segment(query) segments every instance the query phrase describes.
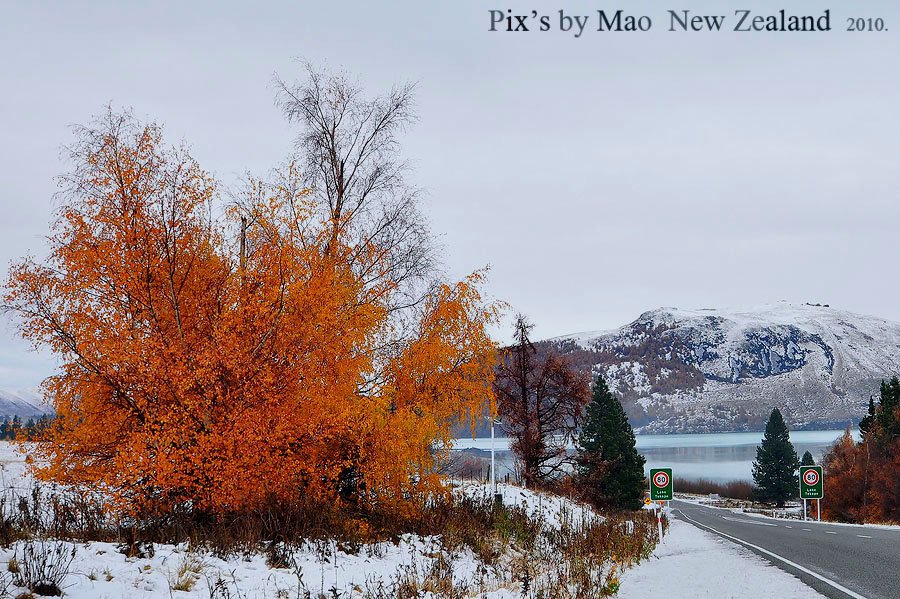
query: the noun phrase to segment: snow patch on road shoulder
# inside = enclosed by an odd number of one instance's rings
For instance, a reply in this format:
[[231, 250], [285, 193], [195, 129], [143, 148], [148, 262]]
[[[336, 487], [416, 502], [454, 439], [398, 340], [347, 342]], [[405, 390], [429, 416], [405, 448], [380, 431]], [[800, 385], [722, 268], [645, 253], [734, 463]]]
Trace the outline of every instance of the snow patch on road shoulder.
[[669, 599], [695, 599], [707, 597], [741, 599], [758, 599], [763, 588], [765, 596], [786, 599], [811, 599], [823, 597], [797, 578], [775, 567], [748, 550], [679, 520], [672, 520], [668, 534], [649, 559], [624, 573], [619, 598], [624, 599], [639, 599], [663, 595]]

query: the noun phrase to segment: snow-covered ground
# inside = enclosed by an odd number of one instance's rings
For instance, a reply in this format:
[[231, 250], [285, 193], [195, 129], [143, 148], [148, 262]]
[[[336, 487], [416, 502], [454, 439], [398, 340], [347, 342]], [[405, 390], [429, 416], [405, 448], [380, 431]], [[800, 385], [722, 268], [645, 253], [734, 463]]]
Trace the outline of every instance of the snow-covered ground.
[[[351, 555], [333, 542], [309, 543], [291, 551], [291, 567], [271, 568], [262, 553], [221, 557], [182, 545], [156, 545], [153, 557], [128, 558], [112, 543], [79, 543], [74, 545], [75, 555], [63, 586], [66, 597], [73, 599], [148, 599], [162, 597], [185, 599], [274, 599], [312, 596], [358, 598], [368, 591], [374, 596], [391, 597], [373, 592], [381, 585], [386, 588], [400, 577], [413, 577], [424, 581], [435, 568], [451, 569], [453, 581], [466, 584], [468, 596], [486, 599], [514, 599], [522, 596], [522, 590], [502, 565], [484, 566], [469, 549], [448, 553], [436, 537], [424, 538], [405, 535], [396, 543], [387, 542], [367, 545]], [[657, 596], [661, 592], [670, 599], [681, 597], [759, 597], [759, 589], [766, 589], [766, 596], [798, 599], [819, 596], [797, 579], [768, 564], [745, 549], [726, 542], [681, 521], [672, 521], [669, 535], [648, 560], [622, 574], [619, 597], [638, 598]], [[506, 505], [522, 506], [528, 514], [544, 514], [550, 527], [601, 517], [584, 506], [561, 497], [531, 491], [509, 485], [498, 486]], [[32, 482], [25, 469], [24, 457], [7, 443], [0, 443], [0, 481], [5, 487], [26, 493]], [[7, 571], [9, 562], [18, 554], [20, 563], [25, 544], [21, 542], [0, 550], [0, 577], [10, 584], [13, 576]], [[472, 495], [487, 495], [490, 491], [485, 484], [458, 483], [457, 492]], [[72, 544], [63, 544], [71, 552]]]
[[[47, 548], [62, 547], [61, 555], [75, 554], [63, 584], [64, 596], [73, 599], [147, 599], [159, 597], [186, 599], [254, 599], [324, 597], [356, 598], [366, 596], [392, 598], [391, 585], [401, 579], [418, 580], [426, 586], [430, 573], [451, 574], [452, 581], [468, 589], [466, 596], [488, 599], [514, 599], [522, 596], [521, 585], [508, 570], [509, 564], [484, 565], [469, 549], [449, 551], [442, 546], [439, 538], [404, 535], [397, 543], [389, 542], [366, 545], [351, 554], [334, 542], [311, 542], [288, 551], [290, 567], [271, 568], [262, 553], [221, 557], [186, 545], [155, 545], [153, 557], [129, 558], [120, 551], [115, 543], [97, 542], [71, 544], [53, 540], [35, 542], [40, 554], [53, 553]], [[557, 496], [534, 492], [509, 485], [499, 485], [505, 505], [522, 507], [529, 515], [542, 514], [547, 526], [556, 528], [602, 517], [583, 505]], [[28, 495], [34, 482], [27, 471], [24, 457], [12, 443], [0, 442], [0, 488], [10, 505], [9, 494]], [[27, 542], [21, 541], [0, 550], [0, 588], [6, 587], [11, 595], [0, 593], [0, 597], [17, 596], [23, 589], [14, 585], [15, 577], [10, 571], [10, 562], [22, 564]], [[490, 497], [489, 485], [458, 482], [456, 492], [472, 496]]]
[[780, 599], [809, 599], [823, 597], [796, 578], [763, 560], [748, 550], [719, 538], [680, 520], [673, 520], [670, 524], [669, 533], [650, 558], [622, 575], [619, 597], [623, 599], [643, 599], [651, 597], [665, 597], [669, 599], [697, 599], [704, 598], [727, 599], [758, 599], [762, 597], [776, 597]]
[[[75, 557], [63, 587], [65, 597], [72, 599], [148, 599], [164, 597], [187, 599], [216, 597], [221, 598], [263, 599], [303, 597], [306, 589], [315, 597], [322, 596], [332, 597], [332, 587], [339, 597], [359, 597], [364, 590], [377, 588], [379, 582], [387, 584], [399, 573], [417, 571], [424, 574], [438, 548], [436, 540], [404, 537], [399, 544], [385, 543], [366, 547], [354, 556], [344, 553], [331, 544], [311, 545], [293, 553], [295, 565], [290, 568], [270, 568], [261, 554], [222, 559], [205, 552], [192, 552], [185, 546], [157, 545], [154, 558], [127, 558], [110, 543], [77, 544]], [[477, 577], [477, 561], [470, 555], [458, 555], [454, 561], [454, 578], [474, 581]], [[486, 583], [482, 597], [493, 599], [511, 599], [520, 595], [509, 590], [493, 588]], [[0, 551], [0, 566], [4, 567], [15, 554], [14, 550]], [[172, 590], [179, 582], [188, 586], [190, 590]]]
[[[604, 518], [583, 504], [558, 496], [540, 492], [531, 491], [521, 487], [507, 484], [497, 484], [498, 492], [502, 495], [504, 505], [521, 507], [532, 517], [542, 514], [546, 522], [558, 528], [565, 521], [571, 524], [589, 520], [603, 521]], [[471, 496], [485, 496], [490, 493], [490, 485], [476, 483], [462, 482], [459, 487], [459, 492]]]
[[[230, 592], [212, 596], [257, 599], [297, 597], [298, 577], [314, 597], [323, 592], [328, 597], [332, 588], [341, 593], [359, 593], [367, 588], [374, 589], [379, 580], [387, 582], [398, 572], [427, 568], [437, 550], [436, 540], [404, 537], [398, 545], [387, 543], [365, 548], [356, 555], [349, 555], [328, 544], [307, 547], [295, 553], [296, 565], [292, 568], [269, 568], [261, 555], [224, 560], [205, 553], [190, 552], [186, 546], [158, 546], [154, 558], [129, 559], [117, 551], [115, 545], [108, 543], [79, 544], [65, 587], [65, 596], [75, 599], [148, 599], [159, 597], [208, 598], [217, 584]], [[720, 598], [759, 598], [761, 589], [766, 589], [766, 596], [787, 599], [806, 599], [820, 596], [797, 579], [770, 565], [747, 550], [719, 539], [677, 519], [671, 523], [670, 532], [650, 559], [623, 574], [619, 596], [625, 599], [639, 599], [656, 596], [661, 592], [670, 599], [711, 597]], [[473, 556], [462, 554], [454, 559], [455, 578], [473, 580], [479, 576], [477, 562]], [[489, 599], [513, 599], [522, 596], [518, 587], [503, 588], [486, 583], [474, 597]], [[190, 591], [172, 591], [173, 584], [186, 578], [196, 581]], [[0, 552], [0, 563], [5, 565], [16, 552], [8, 550]], [[187, 563], [188, 574], [179, 576]]]

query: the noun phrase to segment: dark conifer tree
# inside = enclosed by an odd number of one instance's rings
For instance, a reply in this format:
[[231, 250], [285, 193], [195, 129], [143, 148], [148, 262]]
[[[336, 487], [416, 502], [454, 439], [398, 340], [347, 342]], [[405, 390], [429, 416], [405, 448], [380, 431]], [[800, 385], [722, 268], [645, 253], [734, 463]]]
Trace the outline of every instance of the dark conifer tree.
[[815, 465], [815, 461], [810, 451], [805, 451], [802, 457], [800, 464], [802, 466], [806, 466]]
[[[868, 415], [862, 418], [859, 424], [859, 428], [862, 436], [866, 436], [870, 431], [875, 418], [876, 410], [874, 396], [869, 396]], [[884, 382], [882, 382], [882, 394], [884, 391]]]
[[775, 408], [771, 413], [761, 445], [757, 449], [757, 458], [753, 465], [753, 477], [757, 487], [755, 492], [758, 500], [768, 503], [774, 503], [779, 507], [783, 507], [786, 501], [797, 496], [799, 492], [799, 482], [797, 472], [799, 461], [789, 437], [789, 431], [779, 410]]
[[592, 389], [592, 399], [586, 408], [585, 417], [577, 444], [578, 482], [588, 500], [595, 505], [624, 509], [638, 509], [641, 505], [641, 500], [644, 490], [644, 457], [637, 452], [634, 433], [620, 401], [612, 395], [602, 377], [597, 377]]
[[900, 379], [895, 376], [887, 383], [882, 381], [881, 385], [879, 406], [875, 410], [872, 423], [877, 425], [880, 445], [885, 446], [900, 436], [900, 421], [897, 417], [897, 409], [900, 405]]
[[49, 427], [51, 422], [51, 418], [46, 414], [42, 414], [36, 423], [36, 428], [37, 436], [40, 437]]

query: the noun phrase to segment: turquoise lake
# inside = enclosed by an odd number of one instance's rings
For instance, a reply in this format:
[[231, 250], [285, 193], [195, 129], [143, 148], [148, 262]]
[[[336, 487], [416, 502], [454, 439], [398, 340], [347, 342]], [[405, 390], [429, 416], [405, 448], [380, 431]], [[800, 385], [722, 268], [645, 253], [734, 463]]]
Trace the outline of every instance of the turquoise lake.
[[[657, 435], [636, 435], [637, 449], [647, 460], [646, 468], [657, 467], [672, 467], [675, 478], [690, 479], [704, 478], [716, 481], [751, 480], [752, 463], [756, 456], [756, 449], [763, 436], [762, 432], [746, 433], [724, 433]], [[791, 433], [791, 440], [799, 457], [808, 449], [818, 462], [830, 446], [843, 434], [843, 430], [828, 430], [824, 431], [799, 431]], [[508, 473], [513, 474], [515, 467], [513, 456], [509, 449], [510, 439], [500, 437], [494, 442], [498, 465], [498, 476], [503, 477]], [[489, 455], [491, 439], [458, 439], [454, 447], [483, 458]], [[858, 431], [853, 432], [858, 438]]]

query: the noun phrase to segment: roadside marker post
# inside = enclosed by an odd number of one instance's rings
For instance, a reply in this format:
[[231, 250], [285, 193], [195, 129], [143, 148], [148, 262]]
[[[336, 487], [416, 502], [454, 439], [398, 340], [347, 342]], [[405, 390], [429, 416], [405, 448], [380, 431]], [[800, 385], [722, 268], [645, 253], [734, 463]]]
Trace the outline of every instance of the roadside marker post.
[[807, 505], [807, 500], [813, 499], [817, 500], [817, 521], [821, 522], [821, 500], [824, 496], [824, 483], [823, 470], [821, 466], [801, 466], [799, 472], [800, 492], [800, 496], [803, 501], [804, 509], [804, 521], [808, 520]]
[[663, 531], [661, 517], [661, 506], [657, 503], [656, 509], [657, 515], [658, 535], [661, 542], [663, 538]]
[[650, 469], [650, 501], [657, 501], [657, 518], [659, 539], [662, 540], [663, 536], [662, 522], [661, 518], [663, 504], [668, 502], [673, 499], [673, 480], [671, 468]]

